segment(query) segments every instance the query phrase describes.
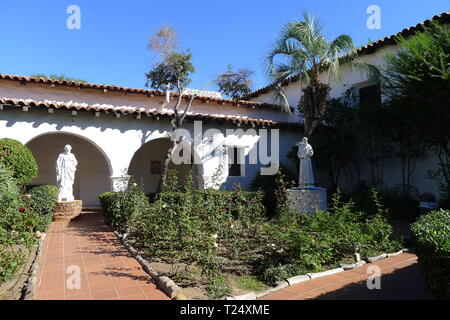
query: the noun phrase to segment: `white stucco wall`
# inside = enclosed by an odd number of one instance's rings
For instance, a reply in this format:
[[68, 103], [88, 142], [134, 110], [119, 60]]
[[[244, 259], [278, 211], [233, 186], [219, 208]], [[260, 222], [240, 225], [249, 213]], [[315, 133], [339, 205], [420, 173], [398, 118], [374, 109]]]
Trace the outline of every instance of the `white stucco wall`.
[[[79, 158], [81, 176], [77, 181], [75, 189], [86, 205], [98, 205], [97, 194], [105, 191], [105, 174], [113, 180], [128, 174], [128, 169], [135, 153], [148, 142], [168, 137], [170, 130], [170, 123], [166, 120], [155, 121], [150, 118], [137, 119], [125, 116], [117, 119], [110, 115], [103, 114], [98, 118], [87, 112], [80, 112], [74, 117], [68, 110], [55, 110], [52, 115], [44, 109], [30, 108], [27, 113], [18, 108], [6, 108], [0, 111], [0, 138], [11, 138], [30, 145], [37, 156], [39, 162], [45, 162], [39, 166], [47, 173], [51, 172], [56, 160], [57, 153], [63, 152], [61, 146], [67, 143], [74, 143], [74, 154]], [[237, 182], [241, 183], [244, 187], [249, 185], [261, 164], [245, 165], [245, 177], [227, 178], [228, 158], [226, 154], [219, 156], [215, 154], [205, 157], [210, 146], [218, 146], [229, 145], [241, 147], [248, 153], [257, 146], [259, 136], [244, 131], [241, 137], [234, 135], [226, 135], [226, 129], [239, 129], [231, 123], [227, 125], [221, 124], [216, 126], [214, 122], [203, 122], [202, 135], [209, 129], [215, 128], [219, 132], [211, 141], [204, 135], [195, 145], [196, 157], [204, 160], [198, 166], [201, 180], [208, 186], [208, 179], [216, 173], [221, 164], [224, 168], [222, 177], [218, 182], [225, 187], [231, 187], [232, 183]], [[298, 139], [296, 131], [282, 130], [280, 134], [281, 161], [286, 162], [285, 155]], [[194, 123], [188, 121], [184, 125], [192, 139], [194, 139]], [[47, 180], [38, 178], [34, 183], [52, 183], [53, 175], [49, 175]], [[139, 155], [145, 158], [153, 154], [150, 148], [146, 153]], [[42, 135], [47, 135], [38, 139], [32, 140]], [[114, 187], [109, 183], [109, 191]], [[90, 185], [82, 182], [88, 181], [88, 176]], [[195, 141], [186, 139], [187, 143]], [[97, 175], [99, 179], [91, 179]], [[70, 135], [77, 138], [70, 139]], [[160, 149], [157, 154], [162, 154]], [[63, 136], [59, 133], [68, 134]], [[142, 164], [144, 168], [148, 165]]]

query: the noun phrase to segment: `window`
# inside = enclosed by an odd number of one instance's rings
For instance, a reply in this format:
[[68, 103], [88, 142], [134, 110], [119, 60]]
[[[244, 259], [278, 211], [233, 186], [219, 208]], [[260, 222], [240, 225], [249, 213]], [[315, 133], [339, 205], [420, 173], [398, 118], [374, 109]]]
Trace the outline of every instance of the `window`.
[[162, 166], [161, 161], [151, 161], [151, 168], [150, 170], [152, 175], [158, 175], [162, 174]]
[[381, 104], [381, 95], [380, 86], [378, 85], [370, 85], [372, 86], [367, 86], [359, 89], [359, 97], [361, 106], [365, 107], [376, 106], [380, 106]]
[[229, 165], [228, 176], [233, 177], [239, 177], [244, 175], [244, 170], [243, 149], [238, 147], [229, 147], [228, 150], [229, 161]]

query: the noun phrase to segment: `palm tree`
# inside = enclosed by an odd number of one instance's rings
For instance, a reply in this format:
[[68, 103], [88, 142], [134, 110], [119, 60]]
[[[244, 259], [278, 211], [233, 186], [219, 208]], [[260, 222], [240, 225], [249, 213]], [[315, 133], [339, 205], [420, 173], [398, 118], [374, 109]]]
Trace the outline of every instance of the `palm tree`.
[[276, 97], [280, 102], [285, 112], [291, 113], [282, 85], [289, 77], [295, 77], [299, 80], [302, 93], [299, 103], [299, 109], [304, 118], [305, 134], [309, 138], [320, 121], [325, 111], [331, 88], [327, 83], [320, 82], [319, 75], [322, 71], [327, 71], [327, 82], [331, 81], [340, 82], [343, 67], [357, 67], [369, 72], [374, 79], [379, 72], [375, 66], [362, 62], [357, 55], [351, 36], [344, 34], [339, 36], [334, 40], [330, 42], [322, 35], [323, 25], [318, 19], [305, 13], [302, 21], [296, 21], [286, 24], [281, 30], [279, 37], [275, 42], [266, 57], [267, 71], [269, 75], [275, 83], [275, 89]]

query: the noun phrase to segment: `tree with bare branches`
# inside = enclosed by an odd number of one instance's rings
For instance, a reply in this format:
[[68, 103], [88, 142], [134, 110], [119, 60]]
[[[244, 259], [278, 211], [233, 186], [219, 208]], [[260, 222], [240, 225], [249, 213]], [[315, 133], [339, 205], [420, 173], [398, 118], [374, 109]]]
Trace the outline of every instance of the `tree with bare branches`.
[[[170, 95], [174, 95], [176, 100], [173, 106], [173, 113], [171, 117], [172, 134], [181, 127], [195, 99], [205, 90], [213, 84], [216, 83], [220, 91], [233, 99], [237, 99], [251, 90], [249, 88], [250, 82], [249, 78], [252, 73], [246, 69], [240, 69], [235, 73], [228, 72], [219, 75], [202, 88], [194, 93], [187, 95], [185, 92], [186, 87], [191, 81], [191, 75], [196, 71], [192, 63], [192, 54], [188, 51], [183, 51], [178, 48], [179, 41], [176, 32], [171, 27], [165, 26], [155, 32], [155, 34], [150, 39], [149, 49], [158, 55], [160, 59], [150, 71], [146, 75], [147, 79], [146, 86], [158, 90], [166, 91], [166, 104], [170, 104]], [[168, 151], [163, 165], [161, 179], [159, 183], [157, 191], [160, 191], [166, 180], [169, 166], [172, 160], [172, 154], [183, 140], [179, 139], [172, 140], [172, 144]], [[230, 65], [227, 71], [233, 71]]]

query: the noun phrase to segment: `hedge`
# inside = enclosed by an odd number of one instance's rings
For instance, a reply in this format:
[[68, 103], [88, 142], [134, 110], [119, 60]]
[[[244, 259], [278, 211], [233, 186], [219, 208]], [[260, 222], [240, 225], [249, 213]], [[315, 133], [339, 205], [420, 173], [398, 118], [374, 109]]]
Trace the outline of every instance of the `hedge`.
[[28, 148], [18, 141], [11, 139], [5, 138], [0, 140], [0, 162], [6, 167], [13, 171], [13, 176], [19, 184], [25, 184], [29, 183], [33, 180], [38, 176], [38, 167], [35, 159], [31, 152]]
[[142, 189], [136, 185], [130, 185], [129, 190], [120, 192], [107, 192], [100, 195], [99, 196], [100, 203], [105, 217], [108, 223], [115, 229], [122, 231], [126, 228], [127, 223], [132, 215], [146, 209], [149, 205], [149, 202]]
[[[217, 224], [223, 222], [223, 217], [231, 215], [233, 217], [259, 215], [264, 214], [264, 207], [262, 203], [263, 192], [233, 191], [203, 190], [197, 190], [189, 194], [191, 195], [190, 202], [192, 210], [201, 217], [213, 228]], [[102, 209], [107, 221], [111, 224], [113, 228], [123, 230], [132, 215], [136, 213], [141, 213], [147, 209], [150, 205], [149, 199], [138, 186], [131, 186], [129, 191], [103, 193], [99, 197]], [[167, 205], [166, 212], [169, 208], [172, 210], [182, 212], [186, 204], [186, 192], [160, 192], [152, 202], [156, 200]]]
[[41, 215], [46, 215], [52, 213], [58, 199], [58, 188], [55, 186], [44, 185], [42, 186], [38, 186], [33, 188], [28, 192], [31, 196], [30, 201], [32, 211]]
[[441, 210], [432, 212], [419, 218], [412, 226], [412, 230], [416, 238], [416, 249], [419, 260], [419, 265], [427, 287], [430, 293], [434, 298], [443, 299], [450, 299], [450, 211], [445, 211]]
[[13, 172], [7, 168], [0, 162], [0, 214], [4, 215], [7, 210], [10, 210], [15, 207], [19, 210], [19, 203], [20, 194], [19, 189], [17, 185], [17, 181], [13, 177]]
[[37, 215], [26, 207], [15, 178], [13, 178], [13, 172], [0, 163], [0, 282], [11, 280], [25, 262], [27, 255], [32, 247], [37, 241], [35, 233], [38, 229], [41, 220]]
[[38, 222], [37, 229], [38, 231], [45, 232], [53, 217], [53, 210], [57, 202], [58, 198], [58, 188], [55, 186], [44, 185], [35, 187], [28, 191], [28, 193], [31, 197], [28, 199], [26, 199], [26, 205], [29, 210], [35, 214]]

